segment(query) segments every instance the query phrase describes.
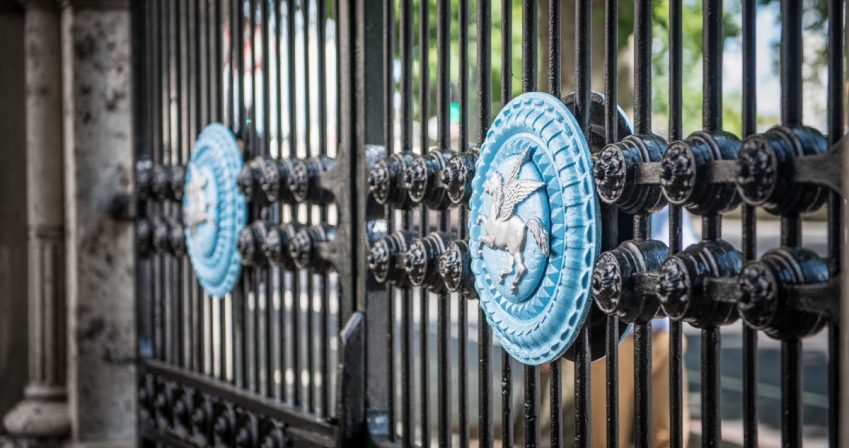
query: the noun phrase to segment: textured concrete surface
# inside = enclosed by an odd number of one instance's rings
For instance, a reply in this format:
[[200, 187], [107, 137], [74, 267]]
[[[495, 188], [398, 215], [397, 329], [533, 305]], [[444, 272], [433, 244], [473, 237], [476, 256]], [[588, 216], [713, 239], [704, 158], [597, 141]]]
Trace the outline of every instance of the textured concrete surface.
[[134, 277], [132, 227], [129, 222], [117, 222], [109, 216], [109, 205], [114, 195], [131, 190], [132, 138], [131, 102], [130, 14], [127, 8], [89, 9], [78, 6], [66, 6], [62, 21], [65, 94], [65, 159], [67, 226], [69, 320], [69, 397], [75, 446], [112, 446], [133, 438], [135, 425], [135, 334], [133, 284]]

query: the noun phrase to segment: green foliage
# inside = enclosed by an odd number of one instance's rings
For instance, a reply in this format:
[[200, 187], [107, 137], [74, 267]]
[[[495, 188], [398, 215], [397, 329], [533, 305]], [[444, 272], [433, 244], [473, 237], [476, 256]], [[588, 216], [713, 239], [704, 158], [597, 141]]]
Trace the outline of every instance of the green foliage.
[[[702, 2], [698, 0], [683, 0], [682, 5], [682, 20], [681, 27], [683, 40], [682, 63], [682, 115], [684, 136], [701, 128], [703, 99], [702, 74]], [[652, 91], [653, 124], [655, 129], [666, 129], [668, 125], [669, 97], [669, 31], [668, 0], [658, 0], [654, 2], [653, 17], [653, 25], [652, 62], [653, 68]], [[741, 95], [739, 91], [726, 91], [723, 98], [723, 128], [739, 135], [742, 127], [740, 108]], [[738, 37], [740, 33], [739, 16], [739, 3], [734, 2], [725, 9], [723, 17], [723, 31], [727, 47], [729, 39]]]
[[[522, 51], [522, 2], [510, 1], [511, 30], [503, 30], [503, 1], [491, 0], [491, 50], [492, 110], [497, 111], [502, 103], [502, 80], [509, 75], [511, 97], [521, 93]], [[683, 50], [682, 61], [682, 114], [684, 136], [702, 127], [703, 88], [702, 83], [702, 0], [683, 0], [682, 19]], [[653, 129], [663, 136], [668, 128], [669, 93], [669, 18], [668, 14], [669, 0], [655, 0], [653, 4], [652, 79]], [[452, 101], [457, 101], [461, 70], [469, 70], [470, 91], [473, 98], [477, 82], [475, 74], [477, 39], [476, 14], [477, 0], [469, 0], [469, 23], [460, 25], [459, 20], [459, 0], [450, 0], [451, 13], [450, 38], [451, 42], [450, 77]], [[427, 2], [428, 15], [427, 62], [429, 116], [433, 116], [433, 106], [436, 100], [437, 64], [436, 36], [438, 4], [437, 0], [414, 0], [413, 60], [414, 94], [417, 99], [415, 109], [416, 121], [420, 118], [419, 101], [421, 94], [421, 37], [422, 1]], [[723, 97], [723, 128], [739, 135], [742, 129], [742, 93], [737, 89], [726, 86]], [[723, 29], [726, 50], [740, 45], [741, 21], [740, 2], [726, 1], [723, 17]], [[824, 0], [803, 0], [805, 4], [804, 30], [808, 33], [825, 33], [827, 10]], [[822, 82], [822, 68], [826, 63], [827, 51], [824, 45], [811, 48], [806, 45], [805, 56], [805, 70], [806, 82]], [[621, 52], [633, 37], [634, 15], [633, 1], [624, 1], [619, 4], [618, 45]], [[469, 62], [466, 67], [459, 67], [459, 35], [461, 26], [465, 26], [469, 35], [468, 48]], [[505, 50], [503, 35], [509, 32], [510, 73], [506, 73], [501, 61]], [[593, 21], [597, 28], [604, 23], [603, 8], [595, 7]], [[776, 39], [772, 70], [776, 77], [778, 72], [778, 39]], [[396, 34], [399, 24], [400, 0], [395, 0]], [[538, 64], [544, 64], [544, 43], [540, 42]], [[574, 6], [574, 0], [561, 0], [563, 11]], [[759, 8], [764, 8], [780, 0], [759, 0]], [[758, 116], [764, 121], [774, 121], [774, 117]], [[600, 5], [601, 1], [593, 1], [594, 6]], [[631, 92], [619, 92], [624, 96]]]

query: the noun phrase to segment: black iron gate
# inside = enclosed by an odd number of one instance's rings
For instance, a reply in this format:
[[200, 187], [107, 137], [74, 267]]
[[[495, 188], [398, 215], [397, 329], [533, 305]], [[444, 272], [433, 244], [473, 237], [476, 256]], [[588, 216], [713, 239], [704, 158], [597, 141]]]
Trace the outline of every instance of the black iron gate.
[[[685, 327], [700, 331], [699, 421], [689, 426], [705, 446], [718, 446], [722, 435], [721, 327], [742, 319], [740, 384], [741, 446], [758, 447], [758, 335], [780, 340], [780, 438], [784, 447], [803, 445], [802, 338], [827, 332], [827, 440], [834, 447], [847, 420], [839, 413], [841, 362], [847, 352], [840, 339], [840, 262], [843, 243], [844, 2], [827, 0], [826, 5], [827, 135], [803, 125], [803, 1], [780, 1], [780, 124], [758, 134], [757, 70], [757, 1], [742, 0], [740, 30], [740, 136], [723, 130], [725, 20], [722, 0], [701, 0], [702, 130], [684, 136], [684, 13], [696, 3], [669, 0], [662, 12], [649, 0], [566, 1], [412, 0], [148, 0], [134, 2], [138, 219], [139, 433], [143, 444], [173, 446], [387, 446], [539, 446], [654, 446], [657, 419], [665, 420], [670, 447], [686, 445]], [[593, 150], [595, 187], [601, 202], [601, 251], [591, 276], [592, 311], [565, 358], [540, 366], [519, 365], [494, 338], [474, 287], [466, 222], [477, 157], [497, 111], [515, 96], [513, 59], [520, 61], [521, 92], [545, 91], [565, 101]], [[248, 222], [237, 242], [244, 266], [236, 288], [222, 297], [210, 297], [199, 284], [187, 256], [182, 206], [184, 173], [197, 135], [210, 122], [224, 123], [237, 137], [245, 162], [237, 183], [248, 201]], [[633, 127], [619, 107], [622, 16], [632, 18]], [[653, 122], [653, 71], [658, 21], [667, 28], [663, 123]], [[669, 316], [668, 384], [652, 384], [652, 326]], [[625, 334], [633, 334], [633, 409], [620, 416], [620, 342]], [[825, 253], [804, 249], [801, 215], [825, 209]], [[757, 246], [758, 210], [781, 217], [777, 249]], [[591, 420], [593, 382], [606, 386], [604, 422]], [[737, 247], [723, 240], [722, 215], [731, 212], [741, 224]], [[684, 248], [685, 216], [701, 219], [701, 242]], [[668, 242], [653, 240], [652, 215], [668, 212]], [[669, 389], [665, 412], [653, 411], [652, 388]], [[593, 360], [606, 359], [605, 378], [590, 374]], [[562, 70], [566, 48], [574, 49], [571, 74]], [[593, 83], [593, 58], [603, 60], [597, 82]], [[513, 57], [513, 36], [521, 35], [520, 57]], [[633, 420], [633, 432], [621, 433], [623, 419]], [[603, 36], [602, 51], [592, 51], [595, 35]], [[605, 440], [589, 440], [604, 425]]]

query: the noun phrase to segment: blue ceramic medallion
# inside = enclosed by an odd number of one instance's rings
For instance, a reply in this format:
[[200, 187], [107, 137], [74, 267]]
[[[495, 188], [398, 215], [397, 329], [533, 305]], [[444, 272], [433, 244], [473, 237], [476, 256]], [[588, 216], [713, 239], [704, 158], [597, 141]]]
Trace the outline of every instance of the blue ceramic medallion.
[[553, 361], [571, 346], [580, 331], [591, 305], [590, 283], [594, 262], [599, 252], [600, 222], [589, 147], [574, 117], [558, 98], [544, 93], [527, 93], [517, 97], [504, 107], [494, 121], [482, 145], [472, 186], [471, 209], [469, 224], [471, 265], [481, 306], [498, 340], [508, 353], [525, 364], [537, 365]]
[[237, 186], [236, 180], [243, 163], [238, 143], [230, 130], [221, 124], [211, 124], [205, 128], [196, 141], [194, 151], [186, 169], [183, 202], [183, 216], [187, 249], [192, 267], [201, 285], [208, 294], [214, 297], [222, 297], [231, 291], [238, 280], [241, 268], [241, 259], [237, 246], [238, 236], [247, 219], [246, 203]]

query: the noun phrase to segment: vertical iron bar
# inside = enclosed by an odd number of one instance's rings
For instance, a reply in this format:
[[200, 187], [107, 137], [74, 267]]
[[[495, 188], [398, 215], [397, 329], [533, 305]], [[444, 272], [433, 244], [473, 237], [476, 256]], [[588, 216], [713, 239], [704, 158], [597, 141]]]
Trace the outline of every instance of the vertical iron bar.
[[[636, 0], [635, 7], [634, 39], [636, 48], [634, 59], [635, 74], [634, 89], [634, 106], [635, 134], [642, 135], [651, 133], [651, 42], [652, 4], [651, 0]], [[643, 323], [639, 321], [634, 328], [634, 353], [635, 423], [634, 446], [641, 448], [651, 446], [652, 441], [651, 424], [651, 321]], [[634, 220], [635, 238], [644, 238], [649, 233], [647, 216], [637, 216]]]
[[[538, 63], [537, 27], [538, 7], [537, 0], [523, 0], [522, 7], [523, 14], [522, 21], [522, 92], [530, 92], [537, 90]], [[540, 440], [539, 407], [539, 390], [540, 374], [538, 366], [525, 365], [524, 370], [524, 392], [525, 396], [524, 405], [524, 421], [525, 447], [529, 448], [536, 447]]]
[[634, 386], [635, 394], [635, 418], [634, 447], [645, 448], [652, 446], [651, 417], [651, 396], [652, 392], [651, 373], [651, 349], [652, 325], [651, 321], [643, 323], [635, 323], [634, 328], [634, 358], [635, 380]]
[[[756, 20], [757, 8], [755, 0], [744, 0], [742, 6], [742, 37], [743, 81], [742, 86], [743, 138], [756, 132], [757, 103], [756, 88]], [[758, 446], [757, 389], [758, 370], [757, 365], [757, 331], [743, 324], [743, 345], [742, 349], [743, 373], [743, 423], [744, 447], [753, 448]], [[756, 256], [756, 216], [754, 208], [743, 204], [742, 209], [742, 249], [744, 260], [753, 260]]]
[[[459, 130], [459, 151], [464, 152], [468, 150], [469, 135], [469, 47], [469, 0], [459, 0], [458, 32], [459, 36], [459, 58], [458, 62], [459, 76], [460, 111]], [[457, 326], [458, 356], [458, 407], [459, 445], [463, 447], [467, 446], [469, 437], [468, 424], [467, 359], [468, 309], [466, 299], [461, 295], [456, 295], [458, 307]], [[465, 207], [460, 207], [459, 212], [459, 223], [458, 236], [462, 239], [466, 238], [466, 224], [467, 217]]]
[[[262, 76], [263, 136], [263, 156], [270, 159], [271, 151], [271, 128], [272, 124], [271, 117], [271, 55], [270, 17], [269, 0], [261, 0], [261, 6], [260, 11], [262, 19], [261, 37], [262, 43], [262, 64], [261, 68]], [[274, 297], [275, 289], [273, 285], [273, 269], [267, 265], [263, 270], [265, 285], [265, 307], [263, 313], [264, 317], [265, 353], [265, 392], [268, 397], [275, 397], [274, 374], [276, 366], [274, 360], [274, 341], [279, 339], [274, 336], [273, 329], [275, 321], [274, 316]], [[263, 218], [272, 222], [274, 208], [270, 206], [264, 211]]]
[[[797, 1], [781, 0], [781, 16], [782, 24], [780, 72], [781, 88], [781, 114], [782, 124], [786, 126], [801, 125], [802, 118], [802, 3]], [[782, 428], [782, 445], [786, 447], [793, 446], [801, 446], [801, 347], [800, 341], [796, 338], [782, 341], [781, 350], [782, 367], [781, 384]], [[782, 246], [795, 247], [801, 243], [801, 222], [798, 214], [781, 217], [781, 238]]]
[[[205, 122], [210, 119], [205, 115], [203, 96], [204, 88], [209, 82], [208, 76], [204, 79], [204, 75], [208, 75], [211, 62], [207, 51], [202, 52], [201, 48], [209, 49], [208, 43], [204, 46], [202, 27], [207, 30], [209, 12], [207, 8], [200, 9], [207, 1], [195, 0], [194, 40], [195, 44], [194, 51], [194, 56], [196, 63], [195, 114], [195, 130], [193, 135], [199, 133]], [[190, 310], [192, 315], [190, 322], [190, 357], [192, 369], [198, 372], [202, 370], [203, 336], [202, 291], [187, 259], [187, 270], [189, 277]]]
[[512, 447], [514, 439], [513, 423], [512, 396], [512, 370], [511, 366], [512, 358], [502, 347], [502, 374], [501, 378], [502, 400], [502, 446], [508, 447]]
[[720, 447], [721, 432], [720, 409], [720, 387], [719, 366], [721, 341], [719, 328], [715, 326], [711, 326], [702, 330], [701, 350], [702, 416], [702, 447]]
[[[538, 0], [523, 0], [522, 5], [523, 18], [522, 25], [522, 68], [523, 72], [522, 81], [522, 92], [528, 92], [537, 90], [538, 56], [537, 33]], [[509, 32], [509, 29], [503, 29], [503, 32]]]
[[[170, 4], [163, 8], [164, 19], [163, 26], [166, 36], [163, 43], [165, 47], [163, 66], [165, 70], [164, 114], [163, 135], [164, 133], [161, 163], [165, 165], [170, 164], [173, 151], [173, 118], [172, 95], [174, 90], [172, 76], [173, 65], [172, 60], [173, 55], [172, 46], [174, 38], [172, 30], [172, 19], [173, 11]], [[170, 257], [162, 256], [160, 264], [161, 268], [161, 317], [164, 330], [163, 335], [163, 349], [166, 362], [174, 362], [174, 330], [170, 307], [173, 299], [171, 262]], [[166, 213], [170, 212], [170, 204], [163, 204], [159, 206], [161, 212]]]
[[[576, 96], [575, 110], [577, 119], [587, 141], [589, 141], [590, 125], [591, 81], [591, 0], [578, 0], [576, 4], [575, 26]], [[575, 447], [591, 447], [590, 380], [590, 344], [589, 325], [584, 325], [579, 334], [576, 349], [574, 384], [575, 404]]]
[[[723, 31], [722, 27], [723, 7], [723, 0], [706, 0], [703, 6], [703, 127], [707, 132], [717, 131], [722, 128], [722, 59]], [[701, 370], [702, 382], [701, 396], [702, 418], [702, 445], [706, 447], [718, 446], [721, 438], [720, 362], [721, 344], [720, 330], [716, 327], [712, 326], [702, 330], [702, 342], [701, 346], [702, 366]], [[719, 240], [721, 232], [721, 217], [717, 215], [703, 217], [702, 239]]]
[[786, 125], [796, 125], [802, 123], [802, 2], [794, 0], [781, 0], [781, 55], [780, 70], [781, 92], [781, 111], [782, 123]]
[[[605, 0], [604, 80], [605, 106], [605, 142], [609, 144], [617, 141], [619, 137], [617, 133], [618, 113], [617, 106], [618, 102], [617, 81], [618, 59], [618, 0]], [[619, 321], [615, 315], [607, 316], [605, 341], [606, 351], [606, 447], [611, 448], [618, 448], [619, 440], [619, 417], [618, 413], [619, 399], [618, 369]], [[618, 211], [612, 207], [606, 207], [604, 216], [614, 223], [618, 221]]]
[[[559, 0], [549, 0], [548, 23], [549, 34], [548, 39], [548, 72], [549, 76], [548, 87], [551, 94], [559, 99], [561, 95], [560, 89], [561, 79], [560, 67], [561, 61], [561, 43], [560, 34], [561, 6]], [[550, 447], [559, 448], [562, 444], [562, 402], [562, 389], [561, 360], [559, 359], [550, 363], [550, 389], [549, 393], [550, 409]]]
[[[469, 53], [469, 0], [459, 0], [459, 16], [458, 20], [459, 44], [459, 56], [458, 67], [460, 74], [460, 112], [459, 129], [460, 137], [459, 150], [463, 152], [467, 151], [469, 138]], [[467, 337], [468, 329], [467, 302], [462, 295], [457, 295], [458, 311], [457, 321], [458, 361], [458, 384], [459, 444], [462, 448], [468, 445], [468, 419], [467, 368]], [[466, 238], [466, 225], [467, 217], [465, 207], [460, 207], [459, 212], [459, 227], [458, 234], [461, 240]]]
[[[297, 93], [295, 65], [292, 61], [296, 61], [295, 0], [286, 0], [287, 36], [287, 66], [289, 137], [289, 157], [295, 158], [299, 155], [297, 148], [299, 143], [298, 138], [297, 107]], [[301, 375], [300, 352], [301, 337], [300, 328], [300, 300], [301, 292], [300, 285], [301, 269], [294, 269], [291, 273], [292, 304], [290, 317], [291, 321], [291, 361], [294, 380], [293, 385], [293, 402], [296, 407], [301, 407]], [[299, 207], [295, 205], [291, 207], [293, 221], [298, 221]]]
[[[501, 9], [502, 18], [501, 31], [502, 58], [501, 63], [502, 80], [501, 85], [501, 99], [502, 107], [508, 103], [512, 96], [512, 2], [508, 0], [502, 0]], [[509, 447], [513, 446], [512, 386], [511, 357], [502, 347], [502, 373], [501, 377], [502, 401], [502, 446]]]
[[706, 0], [703, 4], [703, 80], [704, 90], [703, 113], [703, 128], [707, 131], [715, 131], [721, 129], [722, 125], [722, 55], [723, 37], [722, 32], [723, 0]]
[[[400, 6], [400, 32], [399, 41], [401, 65], [400, 91], [401, 101], [401, 151], [412, 151], [413, 114], [413, 0], [402, 0]], [[404, 287], [401, 293], [402, 306], [401, 349], [402, 362], [401, 369], [401, 397], [403, 437], [403, 446], [412, 446], [414, 438], [414, 423], [413, 396], [414, 380], [412, 372], [413, 360], [412, 346], [413, 304], [409, 288]], [[392, 93], [394, 89], [392, 74], [394, 51], [386, 51], [386, 82], [391, 86], [386, 97], [387, 107], [387, 117], [392, 117]], [[405, 212], [403, 228], [408, 229], [410, 224], [409, 212]], [[392, 126], [386, 126], [390, 137], [395, 138], [391, 131]], [[393, 142], [387, 139], [387, 154]], [[390, 301], [395, 299], [390, 293]], [[393, 212], [389, 212], [387, 216], [391, 216]]]
[[[248, 5], [249, 42], [250, 48], [250, 64], [248, 69], [250, 73], [250, 106], [248, 114], [249, 118], [247, 145], [250, 150], [245, 152], [253, 157], [263, 154], [258, 134], [257, 113], [258, 96], [257, 87], [257, 41], [256, 37], [257, 15], [257, 9], [256, 0], [249, 0]], [[261, 339], [260, 334], [261, 330], [260, 305], [260, 287], [262, 283], [262, 268], [254, 269], [253, 284], [251, 288], [253, 308], [251, 312], [252, 322], [251, 321], [252, 338], [251, 345], [252, 357], [253, 391], [257, 394], [261, 393]], [[261, 210], [256, 205], [250, 209], [249, 220], [259, 218]]]
[[636, 45], [634, 60], [634, 128], [637, 135], [651, 134], [651, 48], [652, 0], [635, 0], [634, 21], [634, 40]]
[[524, 416], [525, 448], [533, 448], [537, 447], [540, 441], [539, 404], [540, 397], [539, 393], [540, 371], [538, 366], [524, 365]]
[[[317, 0], [317, 41], [318, 101], [317, 105], [318, 121], [318, 143], [320, 156], [327, 156], [327, 92], [326, 59], [326, 25], [327, 19], [326, 0]], [[320, 327], [321, 334], [320, 338], [321, 352], [321, 417], [326, 418], [330, 415], [330, 384], [331, 380], [330, 351], [330, 334], [329, 321], [330, 313], [329, 309], [330, 293], [329, 276], [321, 273], [321, 304]], [[327, 206], [322, 206], [320, 212], [320, 221], [325, 224], [328, 220]]]
[[[440, 447], [450, 447], [452, 435], [452, 421], [450, 353], [450, 307], [448, 294], [443, 293], [438, 295], [438, 340], [438, 376], [437, 380], [438, 398], [438, 430]], [[439, 147], [443, 149], [450, 148], [450, 124], [449, 120], [450, 106], [450, 38], [451, 6], [449, 0], [439, 0], [437, 10], [437, 138]], [[448, 230], [448, 211], [443, 211], [440, 215], [439, 227], [442, 232]]]
[[[396, 436], [395, 397], [395, 321], [395, 288], [390, 284], [386, 284], [386, 291], [387, 302], [386, 311], [387, 332], [386, 343], [386, 364], [388, 364], [388, 374], [387, 383], [388, 387], [387, 402], [389, 437], [390, 441], [394, 441]], [[394, 123], [394, 109], [393, 105], [394, 95], [394, 35], [395, 31], [394, 0], [385, 4], [383, 10], [384, 14], [383, 21], [384, 31], [383, 42], [384, 46], [383, 65], [385, 85], [384, 100], [384, 115], [387, 123]], [[394, 143], [394, 125], [389, 125], [384, 128], [384, 144], [387, 155], [393, 153]], [[394, 229], [394, 210], [390, 205], [386, 205], [385, 210], [386, 227], [388, 232]], [[409, 421], [402, 418], [405, 446], [411, 446]], [[408, 372], [402, 365], [401, 381], [403, 395]], [[406, 351], [402, 356], [402, 363], [408, 358]], [[411, 98], [402, 98], [402, 101], [409, 102]], [[404, 72], [402, 78], [408, 73]], [[404, 403], [405, 409], [408, 403]]]
[[[213, 66], [217, 67], [214, 78], [214, 89], [209, 90], [216, 93], [209, 98], [209, 101], [215, 101], [215, 109], [214, 120], [221, 122], [224, 120], [224, 116], [223, 105], [224, 107], [223, 86], [224, 67], [223, 60], [223, 41], [224, 37], [222, 27], [222, 11], [221, 0], [214, 0], [214, 12], [213, 16], [215, 21], [214, 31], [215, 37], [215, 49], [214, 53], [216, 62]], [[213, 44], [207, 43], [211, 46]]]
[[[843, 92], [843, 59], [844, 55], [843, 38], [843, 26], [844, 2], [840, 0], [830, 0], [828, 4], [828, 123], [828, 136], [831, 146], [837, 144], [844, 133]], [[840, 332], [840, 325], [846, 325], [839, 316], [832, 319], [828, 326], [829, 374], [829, 411], [828, 434], [829, 446], [834, 447], [840, 446], [841, 432], [847, 431], [841, 427], [841, 411], [839, 402], [842, 388], [840, 358], [846, 355], [845, 347], [841, 347]], [[840, 255], [842, 244], [842, 225], [846, 224], [841, 222], [843, 205], [841, 196], [835, 192], [830, 192], [828, 208], [828, 258], [831, 278], [839, 278], [841, 267]], [[847, 307], [846, 301], [842, 301], [840, 306]]]
[[[522, 34], [523, 52], [522, 60], [523, 64], [523, 91], [527, 92], [537, 90], [538, 66], [538, 49], [537, 40], [538, 4], [537, 0], [524, 0], [523, 5], [523, 30]], [[525, 366], [525, 447], [534, 447], [539, 443], [540, 437], [539, 412], [539, 368], [535, 366]]]
[[[152, 80], [151, 93], [153, 100], [151, 119], [151, 133], [150, 140], [151, 160], [153, 164], [161, 162], [162, 132], [162, 110], [163, 106], [162, 97], [162, 47], [161, 8], [161, 1], [153, 1], [151, 8], [151, 35], [153, 43], [151, 53], [151, 68], [153, 72]], [[153, 336], [153, 358], [161, 360], [161, 335], [158, 316], [159, 284], [158, 266], [160, 257], [156, 256], [152, 258], [151, 292], [150, 319]], [[157, 204], [152, 204], [151, 212], [155, 212], [159, 208]]]
[[[420, 331], [421, 381], [421, 389], [420, 394], [421, 408], [422, 446], [430, 446], [431, 428], [430, 424], [429, 367], [429, 341], [430, 333], [429, 304], [430, 294], [420, 288], [419, 294], [420, 300]], [[429, 142], [428, 134], [429, 108], [429, 18], [429, 1], [420, 1], [420, 12], [419, 16], [420, 50], [419, 62], [420, 70], [420, 105], [419, 110], [420, 132], [420, 153], [426, 152]], [[429, 217], [428, 210], [422, 206], [420, 215], [419, 230], [421, 237], [425, 236], [429, 230]]]
[[[303, 77], [304, 81], [303, 92], [304, 103], [302, 111], [304, 115], [304, 156], [309, 157], [314, 156], [314, 148], [312, 144], [311, 119], [311, 99], [309, 32], [309, 0], [300, 0], [302, 19], [303, 67]], [[315, 409], [314, 395], [314, 381], [315, 373], [314, 364], [313, 323], [314, 273], [307, 269], [306, 274], [307, 286], [306, 284], [307, 296], [305, 317], [306, 321], [306, 331], [302, 334], [304, 336], [307, 375], [307, 410], [312, 413]], [[308, 226], [313, 224], [313, 205], [306, 205], [306, 218]]]
[[[485, 139], [491, 117], [491, 103], [492, 99], [491, 84], [491, 0], [478, 0], [477, 9], [477, 59], [478, 115], [478, 143], [482, 143]], [[493, 444], [492, 411], [491, 397], [492, 391], [491, 366], [492, 349], [490, 329], [486, 322], [486, 316], [482, 309], [479, 309], [477, 322], [478, 334], [478, 375], [479, 389], [478, 393], [479, 407], [479, 439], [481, 448], [491, 448]]]

